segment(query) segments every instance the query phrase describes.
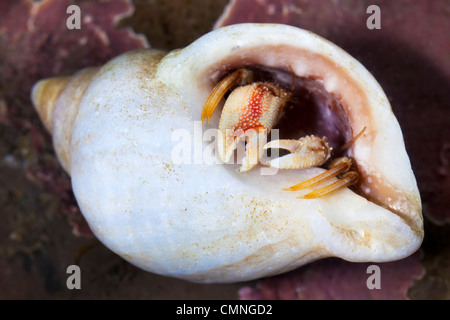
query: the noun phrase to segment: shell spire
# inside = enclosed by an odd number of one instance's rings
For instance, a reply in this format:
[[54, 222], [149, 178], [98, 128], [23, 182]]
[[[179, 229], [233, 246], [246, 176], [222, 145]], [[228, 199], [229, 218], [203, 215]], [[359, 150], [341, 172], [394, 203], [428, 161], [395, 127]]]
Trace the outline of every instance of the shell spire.
[[72, 128], [78, 109], [81, 98], [100, 68], [94, 67], [83, 69], [72, 76], [62, 77], [56, 77], [44, 79], [36, 83], [32, 90], [31, 98], [35, 108], [37, 111], [41, 120], [46, 128], [52, 135], [56, 153], [64, 169], [70, 174], [70, 141]]
[[40, 81], [35, 84], [32, 90], [32, 101], [34, 106], [37, 111], [40, 118], [47, 130], [51, 133], [53, 133], [53, 114], [55, 110], [56, 102], [61, 93], [66, 87], [69, 81], [70, 77], [55, 77], [46, 79]]

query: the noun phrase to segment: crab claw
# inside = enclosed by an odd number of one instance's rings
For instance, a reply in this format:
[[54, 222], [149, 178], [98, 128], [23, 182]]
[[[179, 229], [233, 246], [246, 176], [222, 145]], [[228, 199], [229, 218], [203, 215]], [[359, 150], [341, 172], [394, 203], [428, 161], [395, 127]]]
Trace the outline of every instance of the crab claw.
[[268, 143], [264, 147], [264, 149], [274, 148], [285, 149], [291, 152], [290, 154], [268, 161], [266, 165], [277, 168], [284, 169], [299, 169], [319, 166], [326, 162], [330, 157], [332, 148], [328, 144], [326, 138], [321, 138], [314, 136], [307, 136], [297, 140], [274, 140]]
[[247, 144], [245, 155], [242, 161], [242, 165], [239, 171], [246, 172], [253, 168], [260, 160], [264, 152], [263, 146], [267, 143], [267, 135], [274, 125], [291, 94], [285, 91], [277, 85], [268, 83], [256, 82], [246, 85], [247, 82], [251, 82], [253, 75], [252, 71], [245, 69], [239, 69], [228, 75], [215, 86], [207, 99], [202, 110], [201, 118], [202, 124], [205, 120], [209, 121], [218, 105], [228, 91], [237, 86], [228, 96], [223, 108], [219, 123], [218, 152], [221, 159], [224, 163], [228, 163], [232, 156], [239, 142], [244, 138]]
[[261, 158], [264, 151], [263, 147], [267, 141], [267, 135], [277, 119], [280, 111], [285, 101], [275, 94], [272, 88], [262, 83], [255, 83], [250, 85], [236, 88], [228, 97], [223, 109], [219, 124], [218, 150], [219, 155], [223, 162], [227, 163], [230, 159], [240, 140], [244, 137], [247, 143], [246, 152], [239, 172], [246, 172], [255, 166]]
[[218, 143], [218, 149], [219, 155], [223, 162], [229, 162], [239, 142], [244, 139], [246, 143], [245, 155], [242, 159], [242, 164], [238, 171], [243, 173], [248, 171], [258, 164], [264, 152], [263, 148], [267, 141], [268, 130], [264, 128], [258, 129], [250, 129], [244, 132], [243, 130], [237, 130], [227, 129], [225, 134], [219, 130]]

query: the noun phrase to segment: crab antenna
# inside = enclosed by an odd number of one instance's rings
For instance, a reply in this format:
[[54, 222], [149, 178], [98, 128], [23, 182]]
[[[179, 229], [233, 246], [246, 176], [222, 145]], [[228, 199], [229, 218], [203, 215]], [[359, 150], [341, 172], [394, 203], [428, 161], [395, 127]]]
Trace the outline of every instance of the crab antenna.
[[362, 130], [355, 136], [350, 140], [347, 142], [337, 150], [337, 154], [339, 154], [341, 153], [350, 147], [365, 131], [366, 130], [366, 126], [364, 126]]

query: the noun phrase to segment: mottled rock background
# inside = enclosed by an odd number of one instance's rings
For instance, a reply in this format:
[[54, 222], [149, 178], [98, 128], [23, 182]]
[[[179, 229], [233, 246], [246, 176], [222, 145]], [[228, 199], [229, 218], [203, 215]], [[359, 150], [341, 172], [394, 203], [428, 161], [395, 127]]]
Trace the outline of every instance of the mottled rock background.
[[[450, 35], [450, 0], [398, 0], [394, 1], [338, 0], [232, 0], [222, 15], [229, 0], [127, 0], [93, 1], [49, 0], [38, 2], [27, 0], [1, 0], [0, 5], [0, 206], [2, 221], [0, 225], [0, 299], [110, 298], [115, 299], [235, 299], [239, 298], [306, 299], [450, 299]], [[57, 163], [48, 133], [44, 129], [32, 107], [29, 98], [31, 86], [38, 79], [54, 75], [69, 74], [85, 66], [98, 65], [127, 50], [148, 46], [170, 50], [185, 46], [212, 28], [240, 22], [265, 22], [290, 24], [310, 30], [336, 43], [365, 65], [383, 87], [403, 130], [406, 145], [422, 196], [425, 220], [425, 241], [420, 251], [405, 260], [379, 265], [382, 273], [382, 290], [368, 291], [365, 285], [367, 264], [353, 264], [337, 259], [328, 259], [316, 262], [284, 275], [252, 282], [226, 285], [201, 285], [156, 275], [139, 270], [109, 251], [92, 236], [79, 211], [70, 189], [70, 180]], [[66, 288], [66, 267], [77, 263], [82, 269], [82, 290], [71, 291]], [[66, 29], [66, 7], [71, 4], [80, 5], [82, 15], [82, 30]], [[365, 9], [373, 3], [381, 7], [381, 30], [367, 30]]]

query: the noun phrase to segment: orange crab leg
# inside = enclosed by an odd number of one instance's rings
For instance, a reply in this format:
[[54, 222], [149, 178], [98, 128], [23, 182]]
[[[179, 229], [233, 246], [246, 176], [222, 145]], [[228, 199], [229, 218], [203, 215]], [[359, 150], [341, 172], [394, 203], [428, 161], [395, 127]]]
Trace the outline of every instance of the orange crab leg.
[[355, 172], [351, 171], [346, 173], [337, 181], [324, 187], [297, 198], [307, 199], [311, 199], [321, 197], [336, 191], [347, 187], [354, 184], [358, 181], [358, 177], [359, 175]]
[[202, 111], [201, 118], [202, 124], [206, 118], [208, 125], [209, 121], [213, 114], [216, 108], [226, 93], [235, 85], [241, 82], [246, 81], [248, 77], [250, 77], [251, 72], [245, 69], [239, 69], [232, 73], [227, 76], [216, 85], [208, 97], [205, 103]]
[[283, 190], [291, 191], [295, 191], [307, 188], [328, 180], [342, 173], [347, 172], [350, 168], [352, 163], [350, 158], [342, 157], [344, 158], [339, 158], [334, 161], [333, 162], [330, 169], [312, 178], [295, 185], [288, 188], [284, 188]]
[[[324, 186], [303, 196], [297, 197], [300, 198], [309, 199], [323, 196], [335, 191], [339, 190], [354, 184], [358, 181], [358, 174], [355, 172], [347, 172], [350, 170], [352, 163], [351, 159], [346, 157], [342, 157], [334, 160], [329, 167], [330, 169], [319, 175], [283, 190], [291, 191], [295, 191], [311, 187], [326, 181], [343, 173], [342, 177], [338, 178], [339, 180], [333, 183]], [[365, 131], [367, 127], [364, 127], [359, 133], [338, 150], [338, 154], [351, 146]]]

